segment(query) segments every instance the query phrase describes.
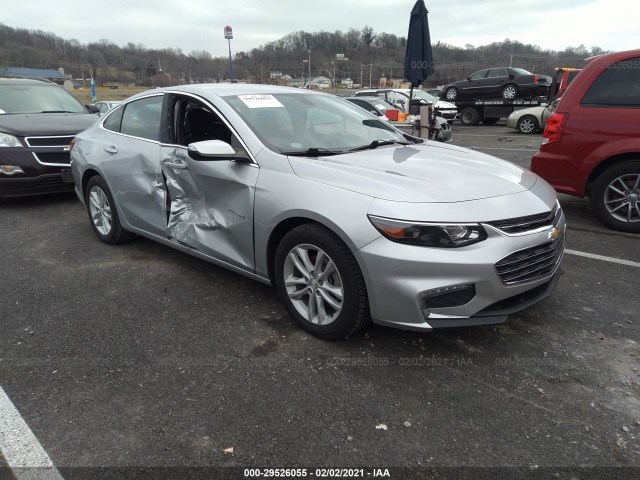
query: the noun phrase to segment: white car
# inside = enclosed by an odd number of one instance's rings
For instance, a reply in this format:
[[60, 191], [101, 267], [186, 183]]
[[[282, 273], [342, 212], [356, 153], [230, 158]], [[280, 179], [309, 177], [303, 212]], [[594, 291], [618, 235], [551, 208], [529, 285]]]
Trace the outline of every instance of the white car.
[[[416, 98], [421, 105], [432, 104], [437, 111], [438, 116], [440, 116], [451, 122], [457, 117], [457, 107], [453, 104], [440, 100], [436, 97], [422, 90], [413, 89], [412, 104], [415, 106]], [[400, 110], [409, 113], [408, 108], [410, 89], [370, 89], [356, 92], [356, 96], [380, 96]]]
[[515, 129], [520, 133], [531, 134], [543, 130], [550, 114], [549, 106], [537, 106], [534, 107], [517, 110], [511, 113], [507, 119], [507, 127]]

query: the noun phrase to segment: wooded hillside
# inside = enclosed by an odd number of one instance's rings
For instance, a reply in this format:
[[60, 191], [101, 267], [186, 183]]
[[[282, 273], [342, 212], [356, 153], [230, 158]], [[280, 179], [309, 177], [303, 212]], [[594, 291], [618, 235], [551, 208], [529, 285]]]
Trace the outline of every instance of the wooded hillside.
[[[16, 28], [0, 24], [0, 75], [3, 67], [62, 68], [75, 78], [88, 78], [91, 68], [98, 83], [113, 82], [134, 82], [140, 85], [149, 84], [149, 77], [157, 73], [158, 67], [178, 81], [191, 82], [219, 81], [229, 77], [228, 57], [213, 58], [206, 50], [195, 50], [186, 54], [180, 48], [148, 49], [142, 44], [129, 43], [119, 46], [105, 38], [84, 45], [73, 39], [67, 40], [49, 32]], [[402, 74], [406, 39], [392, 34], [374, 32], [372, 28], [366, 26], [358, 30], [353, 28], [345, 32], [292, 32], [278, 40], [244, 52], [234, 54], [234, 77], [258, 83], [271, 83], [271, 73], [302, 77], [309, 67], [302, 62], [310, 57], [312, 76], [324, 76], [337, 81], [348, 77], [357, 83], [369, 84], [369, 78], [375, 85], [381, 76], [400, 78]], [[582, 67], [584, 58], [604, 52], [598, 47], [570, 47], [560, 51], [543, 50], [539, 46], [506, 40], [482, 46], [467, 45], [460, 47], [438, 42], [433, 45], [436, 73], [424, 83], [428, 86], [439, 85], [463, 78], [481, 68], [510, 65], [527, 69], [536, 73], [552, 74], [554, 67]], [[346, 60], [336, 60], [336, 54], [343, 54]]]

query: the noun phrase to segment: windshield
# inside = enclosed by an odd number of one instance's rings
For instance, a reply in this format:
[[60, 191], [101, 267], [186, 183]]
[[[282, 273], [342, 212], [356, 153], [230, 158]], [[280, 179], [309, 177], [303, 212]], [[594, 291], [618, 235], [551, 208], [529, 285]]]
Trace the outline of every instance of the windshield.
[[418, 90], [414, 90], [413, 92], [413, 96], [414, 98], [418, 98], [424, 100], [429, 103], [433, 103], [438, 101], [438, 99], [432, 95], [424, 91]]
[[240, 95], [223, 97], [225, 101], [233, 108], [268, 148], [279, 153], [292, 154], [309, 152], [320, 153], [341, 153], [380, 141], [407, 142], [402, 134], [382, 121], [376, 119], [363, 109], [347, 101], [329, 94], [316, 94], [302, 91], [299, 93], [293, 92], [258, 95]]
[[0, 110], [6, 114], [25, 114], [55, 112], [74, 113], [88, 113], [83, 105], [70, 94], [62, 88], [58, 86], [50, 84], [4, 84], [0, 86]]

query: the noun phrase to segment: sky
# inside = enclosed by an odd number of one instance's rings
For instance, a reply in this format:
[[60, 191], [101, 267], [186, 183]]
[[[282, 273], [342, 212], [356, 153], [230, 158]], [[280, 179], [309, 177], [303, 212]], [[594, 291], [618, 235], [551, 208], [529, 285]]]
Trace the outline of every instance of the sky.
[[[68, 40], [75, 39], [84, 44], [105, 39], [122, 46], [130, 42], [143, 45], [147, 48], [179, 48], [186, 54], [196, 50], [205, 50], [215, 57], [228, 55], [228, 45], [224, 37], [224, 27], [229, 24], [233, 29], [232, 52], [247, 51], [295, 31], [346, 31], [352, 27], [359, 29], [367, 25], [378, 31], [406, 37], [410, 12], [416, 0], [266, 0], [109, 0], [105, 1], [59, 0], [44, 9], [41, 0], [22, 0], [2, 9], [0, 22], [10, 27], [47, 31]], [[468, 44], [479, 46], [507, 38], [553, 50], [584, 44], [588, 48], [595, 46], [614, 51], [640, 48], [640, 3], [635, 0], [441, 0], [426, 0], [432, 43], [439, 41], [462, 47]]]

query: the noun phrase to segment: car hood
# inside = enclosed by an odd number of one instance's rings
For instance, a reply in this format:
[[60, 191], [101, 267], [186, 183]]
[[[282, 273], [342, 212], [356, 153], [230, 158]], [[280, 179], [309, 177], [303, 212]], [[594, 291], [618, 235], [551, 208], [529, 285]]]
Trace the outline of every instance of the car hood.
[[436, 102], [435, 107], [436, 108], [442, 110], [455, 110], [457, 109], [456, 105], [455, 105], [451, 103], [440, 100]]
[[289, 156], [289, 160], [294, 173], [302, 178], [335, 186], [380, 199], [403, 202], [425, 202], [452, 203], [508, 195], [529, 190], [536, 182], [537, 176], [531, 172], [499, 159], [464, 148], [432, 142], [420, 145], [385, 147], [348, 154], [314, 158]]
[[0, 131], [14, 135], [21, 136], [62, 135], [74, 135], [84, 130], [96, 122], [100, 118], [96, 115], [87, 113], [69, 114], [54, 113], [44, 114], [6, 114], [0, 115]]

